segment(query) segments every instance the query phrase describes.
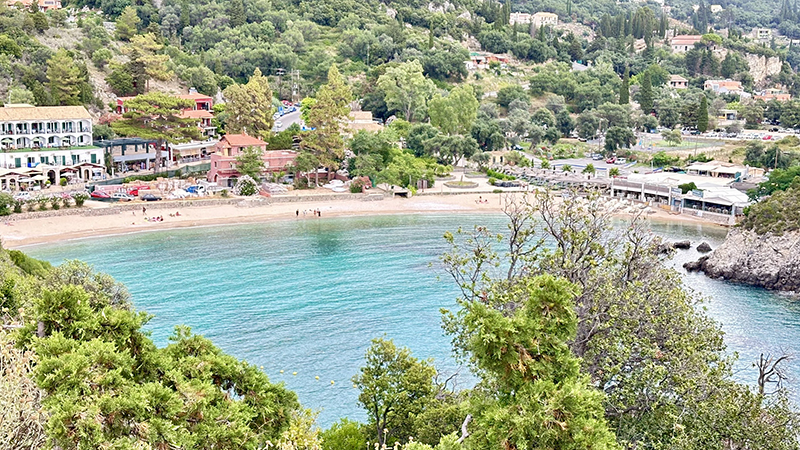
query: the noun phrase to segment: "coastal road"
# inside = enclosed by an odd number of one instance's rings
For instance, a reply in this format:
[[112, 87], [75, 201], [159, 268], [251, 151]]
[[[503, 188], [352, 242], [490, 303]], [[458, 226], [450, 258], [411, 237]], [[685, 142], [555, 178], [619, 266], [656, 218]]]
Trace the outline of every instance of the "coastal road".
[[282, 125], [280, 128], [275, 127], [275, 131], [282, 131], [286, 129], [293, 123], [297, 123], [301, 127], [303, 126], [303, 122], [300, 116], [300, 112], [299, 107], [296, 111], [286, 114], [280, 118], [276, 119], [276, 122], [280, 121]]

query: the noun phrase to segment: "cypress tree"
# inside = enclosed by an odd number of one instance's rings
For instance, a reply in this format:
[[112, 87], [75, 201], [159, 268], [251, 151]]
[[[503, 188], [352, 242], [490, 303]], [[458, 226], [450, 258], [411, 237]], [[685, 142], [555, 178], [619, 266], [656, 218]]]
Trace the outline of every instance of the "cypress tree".
[[697, 130], [701, 132], [701, 133], [707, 131], [708, 127], [709, 120], [708, 115], [708, 106], [707, 99], [705, 95], [701, 95], [700, 105], [698, 109], [697, 124]]
[[653, 109], [653, 98], [652, 83], [649, 72], [645, 71], [642, 76], [642, 77], [639, 95], [639, 103], [644, 114], [650, 114]]
[[629, 104], [629, 95], [630, 97], [629, 89], [629, 80], [628, 69], [626, 68], [623, 75], [622, 82], [620, 89], [619, 96], [619, 105]]

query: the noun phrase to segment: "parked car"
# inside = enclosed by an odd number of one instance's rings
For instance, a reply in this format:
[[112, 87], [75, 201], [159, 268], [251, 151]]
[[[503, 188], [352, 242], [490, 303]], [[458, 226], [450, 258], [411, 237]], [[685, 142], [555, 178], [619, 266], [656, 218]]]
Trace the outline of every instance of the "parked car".
[[117, 193], [112, 193], [110, 197], [111, 199], [115, 199], [119, 201], [132, 201], [136, 198], [134, 196], [127, 193], [121, 192], [115, 192]]
[[149, 189], [149, 186], [134, 186], [129, 188], [127, 193], [132, 196], [137, 197], [139, 194], [139, 190], [144, 190]]
[[772, 135], [766, 135], [762, 137], [762, 140], [770, 140], [772, 139]]
[[146, 195], [142, 196], [142, 200], [147, 201], [157, 201], [162, 200], [162, 198], [153, 194], [144, 194]]
[[275, 122], [275, 126], [277, 129], [281, 129], [283, 125], [281, 121], [277, 121]]
[[607, 165], [608, 164], [615, 164], [617, 160], [616, 157], [611, 157], [606, 160]]
[[615, 164], [626, 164], [627, 162], [628, 161], [624, 158], [617, 158]]
[[110, 199], [111, 197], [109, 194], [101, 190], [94, 190], [90, 195], [91, 198], [96, 199]]
[[601, 161], [603, 157], [602, 154], [596, 153], [595, 153], [591, 155], [592, 160]]

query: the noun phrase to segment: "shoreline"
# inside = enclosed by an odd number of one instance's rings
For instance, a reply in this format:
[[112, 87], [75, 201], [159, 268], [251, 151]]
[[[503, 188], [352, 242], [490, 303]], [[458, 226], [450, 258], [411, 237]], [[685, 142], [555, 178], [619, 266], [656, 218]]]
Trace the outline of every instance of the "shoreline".
[[[155, 205], [144, 203], [136, 204], [136, 210], [129, 207], [117, 213], [97, 215], [67, 214], [17, 220], [0, 225], [0, 239], [4, 248], [11, 249], [98, 237], [107, 237], [184, 228], [192, 228], [296, 220], [322, 220], [329, 218], [388, 215], [445, 213], [450, 214], [501, 214], [500, 194], [480, 192], [454, 195], [424, 194], [407, 199], [398, 197], [372, 201], [357, 200], [350, 198], [321, 201], [311, 195], [296, 201], [244, 206], [234, 204], [214, 205], [195, 205], [170, 208], [166, 202]], [[688, 223], [718, 227], [722, 226], [687, 216], [673, 215], [654, 206], [655, 213], [646, 216], [647, 220], [676, 223]], [[146, 221], [138, 208], [150, 206], [155, 215], [164, 216], [164, 221], [157, 222]], [[180, 212], [180, 216], [168, 216], [173, 209]], [[313, 216], [311, 211], [320, 210], [320, 217]], [[478, 198], [486, 199], [489, 203], [477, 203]]]

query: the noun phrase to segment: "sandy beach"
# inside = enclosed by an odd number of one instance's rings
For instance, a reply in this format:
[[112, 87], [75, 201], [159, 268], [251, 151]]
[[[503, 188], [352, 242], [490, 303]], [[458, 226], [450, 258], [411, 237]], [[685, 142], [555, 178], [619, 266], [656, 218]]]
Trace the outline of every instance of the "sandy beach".
[[[446, 213], [499, 213], [501, 209], [501, 194], [481, 193], [455, 195], [423, 195], [410, 198], [395, 197], [377, 201], [367, 201], [350, 199], [319, 201], [310, 196], [298, 202], [273, 203], [256, 206], [244, 207], [233, 204], [219, 205], [197, 205], [170, 209], [166, 201], [157, 206], [147, 203], [136, 203], [136, 209], [105, 215], [87, 215], [77, 214], [15, 220], [0, 225], [0, 235], [3, 247], [12, 249], [34, 244], [48, 243], [74, 239], [170, 229], [174, 228], [271, 221], [276, 220], [323, 220], [327, 218], [360, 215]], [[656, 212], [647, 217], [656, 220], [679, 221], [702, 223], [697, 219], [687, 216], [678, 216], [653, 208]], [[114, 208], [106, 204], [94, 204], [87, 202], [86, 208]], [[162, 215], [163, 221], [157, 222], [144, 219]], [[141, 210], [142, 206], [149, 209], [144, 215]], [[321, 211], [318, 218], [314, 213], [315, 209]], [[489, 201], [479, 203], [478, 198]], [[178, 212], [180, 216], [170, 216]]]

